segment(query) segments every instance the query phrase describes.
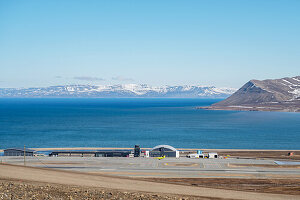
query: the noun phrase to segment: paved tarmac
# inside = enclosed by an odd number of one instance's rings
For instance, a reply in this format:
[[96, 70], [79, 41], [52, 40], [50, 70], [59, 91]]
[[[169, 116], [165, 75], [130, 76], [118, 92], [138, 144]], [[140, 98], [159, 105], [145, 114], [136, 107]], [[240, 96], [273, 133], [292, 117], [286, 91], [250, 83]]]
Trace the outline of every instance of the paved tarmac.
[[[300, 170], [297, 166], [288, 168], [280, 167], [274, 163], [274, 160], [242, 159], [231, 158], [227, 159], [192, 159], [183, 157], [178, 159], [174, 158], [166, 158], [162, 160], [151, 158], [126, 158], [96, 157], [26, 157], [26, 166], [40, 167], [45, 168], [68, 170], [101, 174], [135, 177], [185, 177], [200, 178], [204, 177], [235, 178], [300, 178]], [[11, 164], [24, 165], [24, 157], [4, 157], [0, 157], [0, 162]]]

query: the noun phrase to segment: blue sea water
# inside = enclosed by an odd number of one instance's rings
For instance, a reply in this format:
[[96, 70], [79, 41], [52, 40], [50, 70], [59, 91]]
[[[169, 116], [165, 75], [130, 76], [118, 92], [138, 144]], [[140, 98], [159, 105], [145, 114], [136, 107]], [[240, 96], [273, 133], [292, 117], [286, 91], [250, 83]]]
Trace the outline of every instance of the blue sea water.
[[205, 106], [220, 101], [211, 99], [131, 99], [0, 99], [0, 149], [11, 147], [21, 147], [25, 145], [29, 147], [133, 147], [136, 143], [144, 147], [152, 147], [159, 144], [168, 144], [178, 148], [197, 148], [201, 149], [212, 148], [267, 149], [300, 149], [300, 113], [261, 112], [233, 111], [216, 111], [195, 109], [196, 106]]

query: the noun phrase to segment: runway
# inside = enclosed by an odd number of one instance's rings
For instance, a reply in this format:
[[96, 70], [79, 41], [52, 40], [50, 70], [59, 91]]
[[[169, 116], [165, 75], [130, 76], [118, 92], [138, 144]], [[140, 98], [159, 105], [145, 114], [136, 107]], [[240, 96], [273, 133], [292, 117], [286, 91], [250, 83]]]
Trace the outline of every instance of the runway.
[[[109, 174], [130, 177], [152, 177], [175, 178], [185, 177], [198, 178], [221, 177], [259, 178], [278, 177], [283, 177], [300, 178], [300, 166], [277, 166], [272, 159], [265, 160], [253, 159], [237, 159], [233, 158], [229, 159], [191, 159], [183, 157], [178, 159], [174, 158], [166, 158], [161, 160], [150, 158], [133, 158], [93, 157], [26, 157], [26, 165], [28, 166], [75, 171], [99, 174]], [[1, 157], [3, 163], [23, 165], [24, 161], [22, 157]]]
[[0, 179], [6, 179], [23, 180], [35, 182], [52, 183], [66, 185], [72, 185], [90, 187], [106, 188], [130, 191], [139, 191], [155, 193], [162, 193], [182, 195], [189, 195], [201, 197], [212, 197], [224, 199], [226, 198], [231, 199], [250, 199], [263, 200], [270, 199], [274, 200], [285, 199], [299, 199], [299, 196], [293, 195], [270, 194], [264, 193], [247, 192], [199, 187], [196, 188], [191, 186], [177, 185], [164, 183], [160, 183], [138, 180], [134, 179], [100, 175], [94, 174], [70, 171], [41, 168], [29, 167], [12, 165], [4, 164], [0, 164]]

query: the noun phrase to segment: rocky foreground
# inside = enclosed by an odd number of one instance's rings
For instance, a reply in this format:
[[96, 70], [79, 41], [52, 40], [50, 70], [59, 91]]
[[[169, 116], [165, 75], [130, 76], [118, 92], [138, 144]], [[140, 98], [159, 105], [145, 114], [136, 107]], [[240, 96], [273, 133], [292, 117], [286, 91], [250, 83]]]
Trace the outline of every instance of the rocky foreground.
[[76, 200], [80, 200], [84, 199], [88, 200], [109, 199], [130, 200], [134, 199], [145, 200], [159, 199], [166, 200], [183, 200], [204, 199], [202, 200], [217, 199], [215, 198], [209, 198], [203, 197], [203, 198], [187, 196], [183, 197], [184, 196], [161, 194], [156, 194], [137, 192], [120, 191], [116, 190], [100, 188], [93, 188], [74, 186], [49, 184], [36, 182], [28, 182], [13, 180], [6, 180], [0, 179], [0, 199], [3, 200], [26, 199], [27, 200]]

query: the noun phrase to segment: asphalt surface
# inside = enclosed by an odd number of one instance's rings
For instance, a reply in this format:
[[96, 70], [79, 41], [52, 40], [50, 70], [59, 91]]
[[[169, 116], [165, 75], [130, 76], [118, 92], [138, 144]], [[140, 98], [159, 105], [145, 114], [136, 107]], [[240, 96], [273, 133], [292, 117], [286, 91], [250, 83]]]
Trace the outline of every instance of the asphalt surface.
[[[276, 167], [274, 160], [242, 159], [231, 158], [227, 159], [192, 159], [183, 157], [178, 159], [174, 158], [166, 158], [162, 160], [151, 158], [126, 158], [92, 157], [26, 157], [26, 166], [40, 167], [44, 168], [76, 171], [111, 175], [135, 177], [184, 177], [189, 178], [216, 177], [225, 178], [223, 177], [234, 178], [274, 178], [279, 177], [292, 178], [300, 178], [300, 168], [294, 167], [295, 168]], [[0, 162], [19, 165], [24, 165], [24, 157], [4, 157], [0, 157]], [[256, 165], [254, 166], [237, 166], [235, 165]]]

